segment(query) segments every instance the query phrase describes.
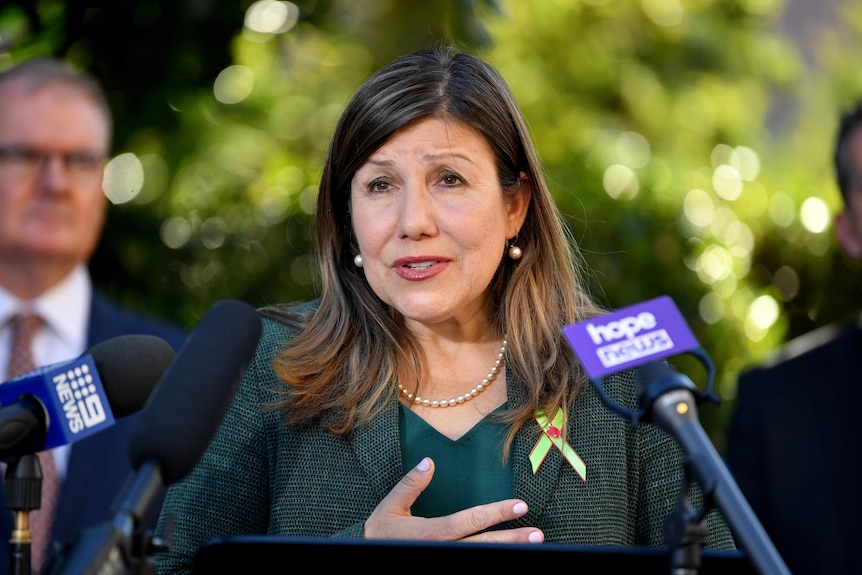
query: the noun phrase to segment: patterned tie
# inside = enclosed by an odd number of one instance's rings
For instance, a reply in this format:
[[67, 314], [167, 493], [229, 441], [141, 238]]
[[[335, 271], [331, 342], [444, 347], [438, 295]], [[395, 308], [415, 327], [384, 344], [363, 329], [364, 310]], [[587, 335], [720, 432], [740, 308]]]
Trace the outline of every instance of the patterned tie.
[[[32, 538], [31, 551], [32, 572], [38, 573], [44, 561], [51, 535], [51, 526], [58, 498], [59, 482], [53, 456], [50, 452], [42, 452], [38, 454], [43, 474], [41, 505], [39, 509], [35, 509], [29, 512], [30, 529]], [[31, 371], [37, 367], [32, 357], [32, 339], [43, 322], [38, 315], [18, 315], [11, 320], [12, 332], [12, 344], [7, 373], [7, 380]]]

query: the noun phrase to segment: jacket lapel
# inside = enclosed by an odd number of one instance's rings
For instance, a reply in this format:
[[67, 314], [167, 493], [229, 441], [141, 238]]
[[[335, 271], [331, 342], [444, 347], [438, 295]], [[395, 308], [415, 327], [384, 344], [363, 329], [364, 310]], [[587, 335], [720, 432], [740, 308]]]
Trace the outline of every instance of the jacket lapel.
[[[514, 439], [511, 451], [513, 474], [513, 497], [521, 499], [527, 503], [529, 510], [526, 515], [512, 522], [513, 526], [527, 526], [536, 524], [552, 495], [561, 473], [563, 460], [558, 449], [551, 449], [543, 462], [534, 475], [529, 456], [541, 434], [539, 423], [534, 421], [518, 431]], [[507, 363], [506, 375], [509, 404], [515, 405], [523, 401], [520, 392], [520, 388], [514, 380]]]
[[363, 470], [376, 493], [378, 501], [388, 494], [403, 476], [402, 471], [399, 426], [399, 406], [397, 398], [393, 395], [386, 403], [378, 416], [373, 418], [368, 424], [357, 427], [350, 440], [351, 446]]

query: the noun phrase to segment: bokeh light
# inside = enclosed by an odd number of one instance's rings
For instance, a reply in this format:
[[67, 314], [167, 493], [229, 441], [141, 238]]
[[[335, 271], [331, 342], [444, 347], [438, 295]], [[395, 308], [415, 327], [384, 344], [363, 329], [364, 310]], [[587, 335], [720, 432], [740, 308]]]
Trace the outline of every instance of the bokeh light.
[[213, 90], [215, 98], [220, 102], [227, 104], [236, 104], [246, 99], [252, 91], [254, 84], [254, 72], [249, 68], [242, 65], [231, 65], [224, 69], [217, 77], [215, 81]]
[[102, 187], [107, 198], [114, 204], [124, 204], [134, 199], [140, 192], [144, 185], [144, 171], [142, 163], [134, 153], [123, 153], [111, 159], [105, 166]]
[[162, 241], [167, 247], [174, 249], [178, 249], [187, 244], [191, 237], [192, 233], [192, 227], [190, 223], [187, 219], [178, 216], [174, 216], [165, 220], [161, 227], [160, 233]]
[[640, 134], [633, 132], [624, 132], [618, 138], [616, 144], [617, 155], [622, 163], [631, 168], [636, 169], [645, 167], [650, 162], [651, 152], [650, 145], [646, 138]]
[[697, 270], [698, 276], [704, 284], [712, 284], [719, 280], [724, 278], [732, 273], [732, 257], [724, 247], [717, 245], [711, 245], [706, 248], [698, 259], [699, 264]]
[[817, 197], [808, 197], [802, 204], [800, 210], [800, 221], [805, 228], [812, 233], [819, 234], [823, 232], [829, 227], [832, 217], [828, 206], [823, 200]]
[[713, 219], [715, 214], [715, 204], [711, 196], [704, 191], [699, 189], [693, 189], [688, 192], [683, 201], [683, 215], [694, 225], [703, 228], [709, 226]]
[[701, 318], [708, 324], [717, 324], [724, 316], [724, 302], [722, 298], [713, 292], [711, 292], [704, 295], [700, 300], [698, 306], [698, 312]]
[[646, 16], [657, 25], [667, 27], [679, 25], [683, 22], [684, 12], [684, 8], [679, 0], [642, 0], [641, 3]]
[[727, 200], [732, 201], [737, 199], [741, 193], [742, 189], [742, 178], [738, 170], [733, 166], [726, 164], [722, 164], [715, 169], [713, 173], [712, 184], [714, 189], [719, 196]]
[[770, 200], [768, 211], [773, 222], [782, 227], [789, 227], [793, 222], [795, 218], [795, 204], [790, 196], [782, 192], [776, 192]]
[[748, 313], [745, 320], [745, 330], [748, 337], [754, 341], [759, 341], [764, 338], [770, 327], [778, 320], [780, 312], [779, 306], [775, 299], [768, 295], [763, 295], [755, 299], [749, 307]]
[[760, 172], [760, 159], [758, 154], [751, 148], [744, 146], [739, 146], [734, 149], [739, 165], [735, 165], [742, 179], [747, 182], [754, 181], [758, 176]]
[[269, 0], [260, 0], [250, 5], [246, 12], [244, 24], [247, 29], [253, 32], [264, 34], [280, 34], [288, 31], [296, 25], [299, 17], [299, 8], [292, 2]]
[[772, 284], [781, 300], [787, 302], [793, 300], [798, 294], [800, 286], [800, 279], [798, 273], [791, 266], [783, 265], [774, 274], [772, 280]]
[[610, 197], [620, 200], [631, 200], [638, 194], [639, 188], [639, 180], [637, 174], [630, 167], [620, 164], [615, 164], [608, 167], [605, 171], [603, 178], [603, 185], [606, 192]]

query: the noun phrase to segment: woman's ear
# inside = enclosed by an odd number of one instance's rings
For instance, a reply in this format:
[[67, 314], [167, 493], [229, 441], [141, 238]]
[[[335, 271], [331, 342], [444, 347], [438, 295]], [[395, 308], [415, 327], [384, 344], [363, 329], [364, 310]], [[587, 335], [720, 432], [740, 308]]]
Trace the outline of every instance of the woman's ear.
[[520, 176], [517, 193], [509, 199], [508, 205], [509, 229], [508, 237], [514, 237], [522, 227], [526, 217], [530, 203], [532, 192], [532, 185], [526, 174], [523, 171]]

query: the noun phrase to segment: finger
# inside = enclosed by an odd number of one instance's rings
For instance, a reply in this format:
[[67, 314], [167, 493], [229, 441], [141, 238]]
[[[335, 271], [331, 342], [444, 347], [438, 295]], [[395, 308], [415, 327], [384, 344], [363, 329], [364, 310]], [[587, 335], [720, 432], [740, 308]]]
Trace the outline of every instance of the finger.
[[408, 518], [412, 517], [410, 509], [424, 489], [429, 485], [434, 473], [434, 465], [432, 459], [425, 457], [407, 473], [380, 502], [366, 521], [364, 525], [364, 536], [368, 538], [395, 538], [404, 537], [405, 533], [393, 532], [391, 518]]
[[425, 457], [399, 481], [381, 503], [398, 515], [409, 515], [411, 506], [415, 503], [419, 496], [427, 487], [430, 483], [434, 473], [434, 463], [429, 457]]
[[472, 536], [489, 528], [522, 516], [527, 513], [528, 507], [524, 501], [511, 499], [477, 506], [455, 513], [444, 518], [442, 522], [436, 526], [436, 532], [441, 538], [457, 540]]
[[471, 536], [463, 539], [463, 541], [488, 543], [527, 543], [536, 544], [544, 542], [544, 534], [540, 529], [530, 527], [512, 529], [488, 531]]

